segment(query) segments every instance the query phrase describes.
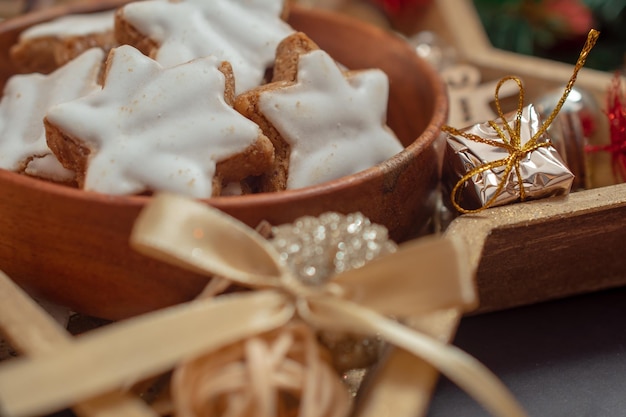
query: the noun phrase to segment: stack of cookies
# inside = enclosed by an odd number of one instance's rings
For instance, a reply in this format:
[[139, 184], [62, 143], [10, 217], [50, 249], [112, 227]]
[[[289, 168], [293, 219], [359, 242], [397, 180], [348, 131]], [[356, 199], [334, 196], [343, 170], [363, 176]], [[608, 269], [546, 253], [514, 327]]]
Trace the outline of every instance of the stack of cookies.
[[26, 29], [10, 52], [15, 65], [23, 73], [8, 80], [0, 104], [0, 168], [86, 190], [116, 195], [145, 194], [165, 190], [199, 198], [276, 191], [306, 187], [361, 171], [386, 160], [404, 148], [386, 124], [388, 77], [379, 69], [352, 71], [345, 69], [304, 34], [288, 26], [289, 3], [284, 0], [145, 0], [130, 3], [115, 10], [96, 14], [68, 16]]

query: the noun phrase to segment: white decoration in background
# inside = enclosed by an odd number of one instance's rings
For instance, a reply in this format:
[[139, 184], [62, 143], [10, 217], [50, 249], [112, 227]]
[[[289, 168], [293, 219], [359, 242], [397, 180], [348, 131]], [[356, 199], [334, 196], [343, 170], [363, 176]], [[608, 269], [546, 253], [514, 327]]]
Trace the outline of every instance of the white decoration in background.
[[434, 32], [425, 30], [417, 33], [408, 38], [407, 41], [414, 48], [417, 55], [428, 62], [439, 72], [446, 68], [455, 65], [458, 60], [458, 55], [455, 49], [441, 39], [439, 35]]
[[[481, 75], [479, 69], [467, 64], [458, 64], [442, 70], [441, 74], [448, 88], [449, 102], [450, 106], [448, 124], [457, 128], [461, 128], [494, 119], [497, 117], [490, 104], [494, 101], [496, 87], [499, 80], [481, 83]], [[501, 87], [499, 93], [500, 99], [517, 95], [520, 91], [516, 83], [504, 83]]]

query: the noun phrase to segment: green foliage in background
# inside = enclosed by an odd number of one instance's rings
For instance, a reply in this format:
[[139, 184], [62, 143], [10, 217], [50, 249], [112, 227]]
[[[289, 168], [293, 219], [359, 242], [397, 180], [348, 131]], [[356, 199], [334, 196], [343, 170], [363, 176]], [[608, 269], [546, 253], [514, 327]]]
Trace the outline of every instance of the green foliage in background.
[[562, 61], [571, 64], [575, 63], [590, 28], [594, 28], [602, 32], [599, 41], [589, 56], [586, 66], [605, 71], [625, 70], [626, 53], [626, 1], [622, 0], [474, 0], [474, 4], [492, 44], [496, 48], [512, 51], [522, 54]]

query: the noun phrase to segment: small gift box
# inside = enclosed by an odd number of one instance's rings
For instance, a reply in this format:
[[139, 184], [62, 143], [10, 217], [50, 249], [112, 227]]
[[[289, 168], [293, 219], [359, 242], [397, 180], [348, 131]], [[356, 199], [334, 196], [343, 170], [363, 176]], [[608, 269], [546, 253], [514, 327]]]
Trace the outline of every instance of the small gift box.
[[[524, 107], [524, 90], [521, 80], [513, 75], [505, 77], [496, 85], [495, 100], [498, 119], [477, 124], [461, 130], [445, 125], [443, 130], [447, 135], [447, 145], [442, 175], [444, 191], [450, 191], [450, 204], [460, 213], [473, 213], [487, 208], [524, 200], [540, 198], [568, 193], [574, 180], [574, 176], [552, 145], [547, 130], [560, 111], [573, 87], [578, 73], [585, 63], [588, 54], [595, 44], [599, 35], [597, 31], [591, 30], [573, 73], [560, 100], [550, 115], [543, 122], [532, 104]], [[512, 80], [517, 83], [519, 90], [518, 108], [514, 114], [505, 115], [502, 110], [499, 98], [499, 91], [503, 84]]]
[[[502, 121], [493, 123], [487, 122], [474, 125], [459, 132], [446, 134], [447, 144], [443, 174], [443, 183], [449, 188], [445, 191], [452, 193], [453, 189], [448, 187], [460, 178], [465, 179], [463, 185], [454, 190], [456, 202], [464, 211], [472, 211], [487, 206], [499, 206], [525, 199], [535, 199], [565, 194], [570, 191], [574, 176], [551, 143], [548, 134], [544, 133], [535, 137], [541, 126], [540, 118], [533, 105], [527, 105], [516, 115], [510, 115]], [[513, 145], [517, 139], [519, 146]], [[512, 130], [511, 124], [516, 125]]]

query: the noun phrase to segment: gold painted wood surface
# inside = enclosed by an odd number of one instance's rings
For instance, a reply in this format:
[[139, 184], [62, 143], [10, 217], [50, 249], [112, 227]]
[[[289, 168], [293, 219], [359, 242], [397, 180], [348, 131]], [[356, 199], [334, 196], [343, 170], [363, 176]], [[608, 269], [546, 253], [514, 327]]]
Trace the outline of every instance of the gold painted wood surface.
[[[615, 185], [608, 153], [587, 154], [586, 163], [590, 172], [588, 180], [591, 189], [571, 194], [567, 197], [535, 201], [487, 210], [479, 214], [460, 216], [452, 224], [446, 234], [463, 239], [470, 250], [471, 266], [476, 268], [476, 282], [481, 303], [476, 313], [498, 310], [620, 286], [626, 284], [626, 250], [623, 245], [626, 235], [626, 185]], [[492, 46], [471, 0], [437, 0], [417, 24], [417, 30], [433, 30], [458, 52], [460, 60], [479, 69], [483, 82], [498, 80], [511, 74], [520, 77], [524, 84], [527, 105], [551, 91], [561, 92], [573, 72], [573, 65], [501, 50]], [[583, 67], [574, 86], [591, 94], [601, 110], [613, 74]], [[600, 115], [596, 132], [589, 140], [595, 144], [608, 144], [608, 121]]]
[[492, 311], [626, 285], [626, 183], [573, 193], [568, 196], [545, 199], [489, 209], [478, 214], [462, 216], [453, 221], [445, 235], [461, 239], [468, 249], [471, 266], [476, 268], [476, 283], [479, 293], [480, 305], [476, 312]]

